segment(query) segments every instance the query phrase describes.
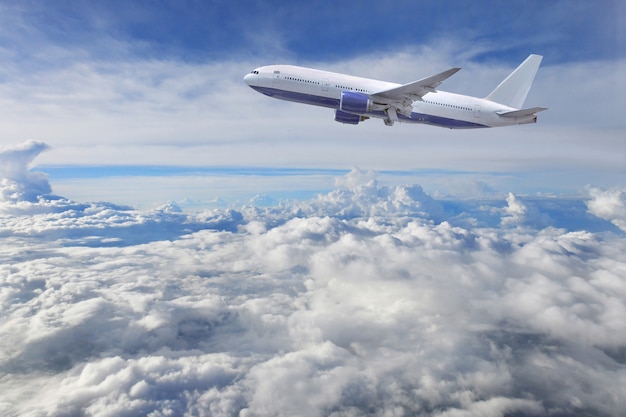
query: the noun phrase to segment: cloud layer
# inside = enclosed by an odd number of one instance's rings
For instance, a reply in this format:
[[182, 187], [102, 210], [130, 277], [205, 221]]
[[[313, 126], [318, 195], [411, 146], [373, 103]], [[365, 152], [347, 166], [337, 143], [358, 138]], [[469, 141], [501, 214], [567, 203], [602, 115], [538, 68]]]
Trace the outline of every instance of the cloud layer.
[[[532, 205], [511, 194], [499, 212], [501, 221], [490, 227], [450, 212], [416, 186], [379, 186], [371, 173], [355, 171], [337, 181], [337, 190], [300, 204], [182, 213], [172, 204], [147, 212], [107, 203], [77, 203], [62, 198], [6, 199], [0, 203], [0, 409], [3, 415], [47, 415], [350, 416], [365, 415], [498, 416], [620, 415], [626, 407], [622, 389], [626, 381], [626, 240], [620, 233], [559, 229], [535, 223]], [[2, 155], [29, 154], [11, 172], [22, 172], [42, 146], [31, 143]], [[619, 212], [619, 204], [598, 212], [604, 193], [592, 190], [589, 208], [613, 220]], [[23, 196], [31, 196], [42, 184], [22, 175]]]

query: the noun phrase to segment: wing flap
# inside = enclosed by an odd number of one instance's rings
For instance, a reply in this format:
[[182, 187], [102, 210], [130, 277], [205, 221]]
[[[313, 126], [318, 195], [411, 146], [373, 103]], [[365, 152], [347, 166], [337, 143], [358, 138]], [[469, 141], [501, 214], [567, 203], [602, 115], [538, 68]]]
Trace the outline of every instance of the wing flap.
[[539, 107], [535, 107], [531, 108], [512, 111], [504, 112], [505, 111], [497, 112], [498, 116], [499, 115], [506, 118], [513, 118], [520, 117], [529, 116], [541, 111], [547, 110], [547, 108]]
[[375, 93], [370, 96], [374, 99], [393, 100], [404, 100], [406, 99], [415, 100], [420, 98], [427, 93], [435, 91], [435, 87], [439, 86], [442, 82], [460, 70], [460, 68], [451, 68], [451, 69], [435, 75], [397, 87]]

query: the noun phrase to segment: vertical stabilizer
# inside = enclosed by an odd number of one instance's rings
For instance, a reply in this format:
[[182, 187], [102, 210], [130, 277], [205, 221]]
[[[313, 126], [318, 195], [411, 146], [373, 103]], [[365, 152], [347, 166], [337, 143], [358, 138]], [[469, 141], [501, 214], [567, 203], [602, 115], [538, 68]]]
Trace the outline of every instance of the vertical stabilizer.
[[536, 73], [541, 63], [543, 56], [532, 54], [522, 63], [485, 98], [489, 100], [509, 106], [514, 108], [521, 109], [532, 84]]

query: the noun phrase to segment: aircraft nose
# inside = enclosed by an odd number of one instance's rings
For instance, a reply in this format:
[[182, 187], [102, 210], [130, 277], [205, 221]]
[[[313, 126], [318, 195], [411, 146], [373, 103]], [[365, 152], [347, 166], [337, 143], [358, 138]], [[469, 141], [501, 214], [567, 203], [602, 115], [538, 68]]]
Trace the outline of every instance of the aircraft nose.
[[253, 76], [253, 74], [249, 73], [245, 75], [243, 79], [246, 84], [249, 85], [251, 84]]

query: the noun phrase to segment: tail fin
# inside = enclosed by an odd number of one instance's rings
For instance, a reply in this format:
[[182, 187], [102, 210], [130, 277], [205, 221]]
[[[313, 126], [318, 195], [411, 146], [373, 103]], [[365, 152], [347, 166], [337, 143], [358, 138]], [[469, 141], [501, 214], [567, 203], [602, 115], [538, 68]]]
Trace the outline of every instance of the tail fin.
[[528, 93], [543, 57], [539, 55], [532, 54], [522, 63], [485, 98], [489, 100], [515, 108], [521, 109]]

